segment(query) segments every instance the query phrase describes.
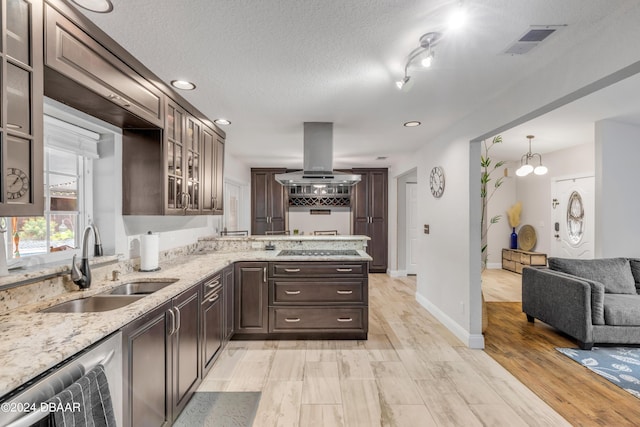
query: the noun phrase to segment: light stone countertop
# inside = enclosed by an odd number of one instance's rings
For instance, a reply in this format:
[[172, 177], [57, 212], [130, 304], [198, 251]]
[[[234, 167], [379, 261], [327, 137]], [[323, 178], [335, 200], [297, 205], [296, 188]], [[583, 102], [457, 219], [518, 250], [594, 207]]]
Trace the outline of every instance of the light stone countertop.
[[[119, 281], [100, 281], [93, 283], [90, 290], [71, 292], [46, 301], [22, 307], [0, 316], [0, 397], [9, 392], [87, 347], [121, 328], [142, 315], [159, 306], [205, 278], [234, 262], [247, 261], [368, 261], [372, 259], [365, 251], [359, 250], [360, 256], [307, 257], [303, 256], [277, 256], [279, 251], [252, 250], [233, 252], [198, 253], [161, 265], [161, 270], [150, 273], [137, 272], [121, 276]], [[94, 313], [41, 313], [39, 310], [67, 301], [104, 292], [129, 281], [144, 279], [152, 281], [167, 278], [180, 279], [171, 285], [119, 309]]]

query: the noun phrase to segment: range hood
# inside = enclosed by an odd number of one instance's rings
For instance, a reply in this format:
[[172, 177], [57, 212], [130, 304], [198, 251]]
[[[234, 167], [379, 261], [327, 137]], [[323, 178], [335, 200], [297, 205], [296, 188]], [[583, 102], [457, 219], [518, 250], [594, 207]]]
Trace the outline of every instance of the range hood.
[[333, 123], [329, 122], [304, 122], [303, 171], [292, 172], [275, 175], [275, 179], [281, 184], [287, 187], [306, 186], [353, 186], [361, 180], [361, 176], [356, 174], [350, 174], [333, 171]]

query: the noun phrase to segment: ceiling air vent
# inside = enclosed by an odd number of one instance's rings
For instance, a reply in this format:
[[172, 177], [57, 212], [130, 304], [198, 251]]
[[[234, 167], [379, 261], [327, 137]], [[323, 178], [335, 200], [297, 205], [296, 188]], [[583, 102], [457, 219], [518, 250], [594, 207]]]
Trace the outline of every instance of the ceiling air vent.
[[566, 27], [566, 25], [533, 25], [521, 36], [504, 51], [503, 54], [512, 55], [522, 55], [526, 54], [539, 45], [550, 36], [562, 28]]

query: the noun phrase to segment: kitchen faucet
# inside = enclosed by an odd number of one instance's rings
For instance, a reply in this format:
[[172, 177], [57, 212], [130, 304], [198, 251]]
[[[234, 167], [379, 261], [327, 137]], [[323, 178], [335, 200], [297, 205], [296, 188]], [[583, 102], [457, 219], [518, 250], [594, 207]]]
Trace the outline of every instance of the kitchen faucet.
[[84, 231], [82, 245], [82, 258], [80, 268], [76, 263], [76, 258], [77, 254], [74, 254], [72, 260], [71, 277], [72, 281], [82, 289], [88, 289], [91, 284], [91, 275], [88, 257], [88, 239], [91, 232], [93, 230], [94, 238], [94, 256], [103, 256], [103, 250], [99, 233], [97, 228], [94, 224], [90, 224]]

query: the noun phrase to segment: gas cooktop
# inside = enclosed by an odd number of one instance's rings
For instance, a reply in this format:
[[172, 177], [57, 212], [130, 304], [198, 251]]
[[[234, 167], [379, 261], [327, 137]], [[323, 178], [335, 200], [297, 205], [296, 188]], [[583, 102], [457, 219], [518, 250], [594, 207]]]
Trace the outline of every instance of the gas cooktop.
[[304, 250], [281, 250], [277, 256], [360, 256], [356, 250], [343, 250], [321, 249], [308, 249]]

